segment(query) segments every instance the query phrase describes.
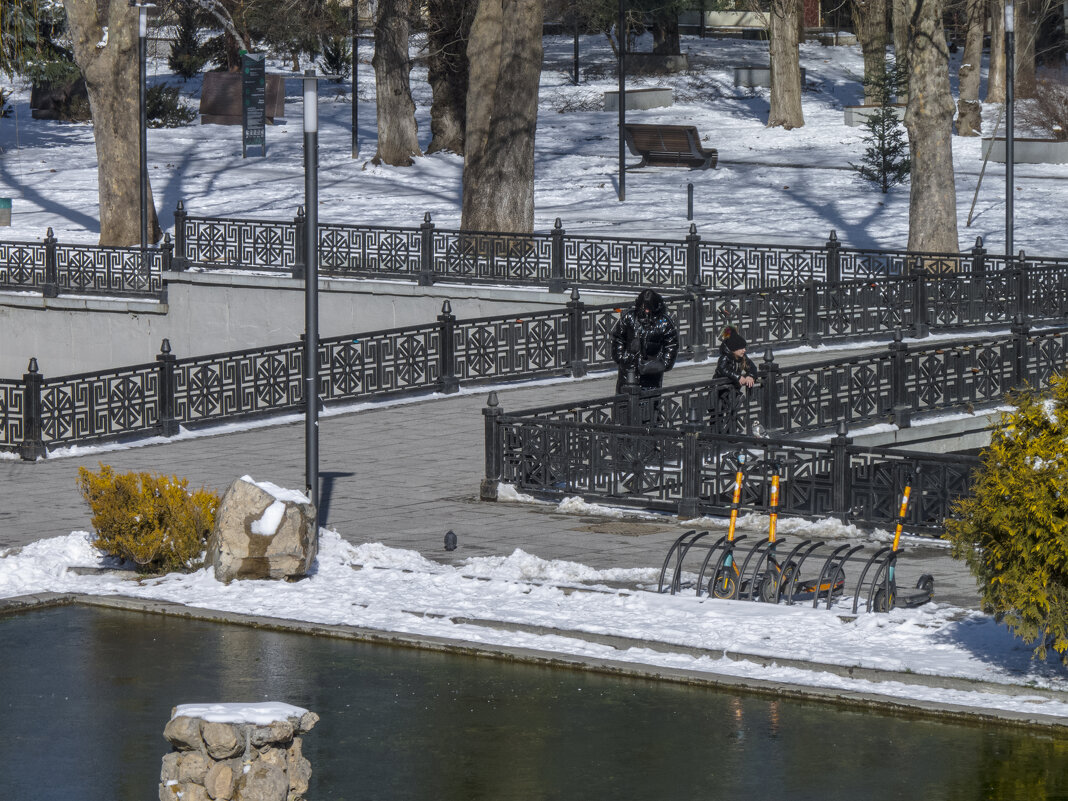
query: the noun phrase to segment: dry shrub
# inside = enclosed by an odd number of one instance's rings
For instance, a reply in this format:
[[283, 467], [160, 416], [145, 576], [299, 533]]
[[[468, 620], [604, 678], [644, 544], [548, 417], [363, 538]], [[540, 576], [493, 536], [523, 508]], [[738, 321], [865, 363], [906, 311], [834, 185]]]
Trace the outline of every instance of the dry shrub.
[[1020, 117], [1022, 122], [1029, 127], [1041, 131], [1054, 140], [1068, 140], [1068, 80], [1063, 73], [1052, 73], [1038, 79], [1034, 99], [1021, 104]]
[[102, 552], [135, 563], [139, 572], [146, 573], [193, 570], [198, 567], [212, 528], [219, 499], [218, 494], [202, 489], [190, 493], [187, 479], [146, 473], [115, 473], [110, 466], [101, 464], [98, 474], [84, 467], [79, 468], [78, 485], [92, 512], [92, 524], [98, 536], [92, 545]]

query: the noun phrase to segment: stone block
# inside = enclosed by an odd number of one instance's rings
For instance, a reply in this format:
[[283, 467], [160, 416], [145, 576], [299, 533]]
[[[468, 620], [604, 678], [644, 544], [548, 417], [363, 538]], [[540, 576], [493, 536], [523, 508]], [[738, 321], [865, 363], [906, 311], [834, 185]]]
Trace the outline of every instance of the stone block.
[[[673, 105], [673, 90], [669, 88], [647, 88], [641, 89], [625, 90], [626, 110], [639, 110], [660, 107], [669, 107]], [[619, 111], [619, 91], [604, 91], [604, 111]]]
[[189, 751], [181, 754], [178, 761], [178, 781], [182, 783], [193, 783], [202, 784], [209, 768], [212, 764], [207, 755], [198, 751]]
[[227, 723], [206, 722], [203, 726], [202, 734], [208, 753], [213, 759], [220, 760], [234, 757], [242, 753], [245, 747], [244, 737], [239, 737], [234, 725]]
[[258, 759], [249, 766], [248, 770], [240, 773], [235, 783], [233, 801], [287, 801], [289, 793], [289, 783], [282, 769], [277, 766]]
[[[770, 87], [771, 83], [771, 75], [770, 66], [764, 65], [743, 65], [734, 68], [734, 86], [747, 88]], [[804, 67], [800, 68], [802, 86], [806, 80], [806, 71]]]
[[[850, 127], [858, 127], [864, 125], [868, 117], [881, 107], [877, 105], [855, 105], [844, 107], [844, 123]], [[897, 118], [903, 121], [906, 108], [906, 104], [893, 104], [892, 107]]]
[[[208, 771], [204, 780], [204, 786], [210, 798], [214, 801], [230, 801], [233, 795], [235, 780], [235, 766], [227, 762], [216, 762]], [[240, 770], [239, 764], [236, 770]]]
[[316, 509], [299, 494], [264, 482], [256, 483], [246, 476], [233, 482], [225, 493], [217, 512], [214, 530], [208, 544], [208, 561], [213, 567], [216, 579], [226, 583], [236, 579], [280, 579], [304, 576], [310, 568], [316, 553]]
[[[1013, 145], [1013, 164], [1028, 163], [1068, 163], [1068, 141], [1058, 140], [1015, 137]], [[985, 155], [989, 148], [989, 157], [991, 161], [999, 163], [1006, 163], [1006, 141], [1004, 137], [992, 139], [984, 137], [982, 141], [982, 151]]]
[[202, 720], [195, 718], [180, 716], [169, 720], [164, 730], [164, 736], [178, 751], [203, 750], [204, 746], [201, 731]]

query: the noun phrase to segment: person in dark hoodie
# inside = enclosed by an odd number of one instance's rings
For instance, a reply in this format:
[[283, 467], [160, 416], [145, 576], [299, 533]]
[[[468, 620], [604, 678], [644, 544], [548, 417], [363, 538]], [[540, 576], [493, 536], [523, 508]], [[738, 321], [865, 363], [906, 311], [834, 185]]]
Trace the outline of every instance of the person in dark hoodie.
[[727, 432], [734, 400], [737, 393], [743, 393], [754, 386], [758, 372], [755, 363], [746, 355], [747, 343], [734, 326], [726, 326], [720, 334], [720, 355], [713, 378], [727, 378], [730, 385], [719, 389], [713, 428], [723, 433]]
[[677, 330], [660, 295], [650, 288], [641, 291], [632, 307], [624, 311], [612, 330], [612, 355], [619, 368], [615, 392], [621, 395], [627, 371], [632, 367], [636, 372], [642, 389], [659, 388], [662, 384], [664, 373], [672, 368], [675, 362], [679, 345]]

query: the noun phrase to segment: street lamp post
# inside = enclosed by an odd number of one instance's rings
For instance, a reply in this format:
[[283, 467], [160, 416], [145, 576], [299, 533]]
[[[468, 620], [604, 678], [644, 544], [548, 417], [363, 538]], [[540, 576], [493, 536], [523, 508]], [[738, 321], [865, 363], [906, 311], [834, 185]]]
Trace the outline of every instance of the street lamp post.
[[352, 69], [352, 98], [351, 121], [351, 158], [356, 159], [359, 153], [358, 122], [358, 50], [359, 28], [359, 3], [354, 0], [352, 7], [352, 29], [351, 33]]
[[1014, 8], [1012, 2], [1007, 2], [1005, 9], [1006, 91], [1006, 114], [1007, 120], [1005, 156], [1006, 166], [1006, 253], [1007, 264], [1011, 264], [1013, 256], [1013, 238], [1014, 216], [1013, 212], [1014, 156], [1014, 53], [1015, 49], [1014, 34]]
[[318, 414], [318, 301], [317, 194], [318, 138], [317, 90], [319, 77], [313, 68], [304, 71], [303, 82], [304, 100], [303, 109], [305, 191], [305, 291], [304, 392], [305, 405], [306, 485], [310, 501], [316, 508], [318, 517], [319, 491]]
[[617, 28], [618, 44], [618, 147], [619, 194], [618, 198], [621, 202], [625, 200], [625, 144], [624, 140], [625, 114], [625, 64], [626, 34], [624, 0], [619, 0]]
[[137, 8], [139, 13], [139, 159], [140, 181], [140, 243], [142, 259], [146, 258], [146, 252], [148, 241], [148, 209], [147, 131], [146, 96], [147, 71], [146, 58], [147, 16], [149, 8], [154, 8], [156, 4], [130, 0], [130, 7]]

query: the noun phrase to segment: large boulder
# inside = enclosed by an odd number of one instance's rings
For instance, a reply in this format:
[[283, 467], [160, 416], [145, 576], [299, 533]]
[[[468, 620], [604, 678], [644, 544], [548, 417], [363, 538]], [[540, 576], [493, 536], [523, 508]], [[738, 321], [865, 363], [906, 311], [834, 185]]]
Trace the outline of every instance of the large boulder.
[[208, 544], [208, 559], [218, 580], [227, 583], [235, 579], [271, 579], [296, 578], [306, 575], [315, 558], [317, 545], [315, 508], [302, 493], [284, 489], [268, 482], [257, 482], [247, 475], [233, 482], [227, 490], [217, 511], [214, 530]]

